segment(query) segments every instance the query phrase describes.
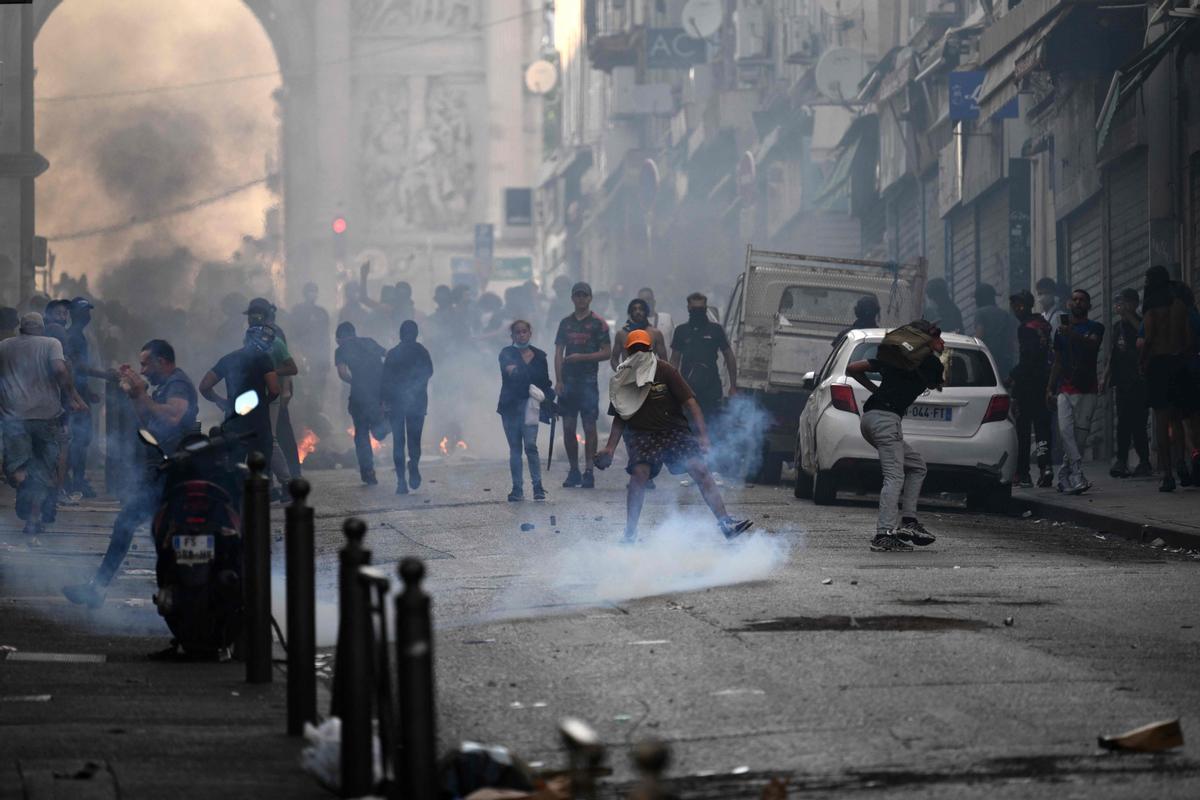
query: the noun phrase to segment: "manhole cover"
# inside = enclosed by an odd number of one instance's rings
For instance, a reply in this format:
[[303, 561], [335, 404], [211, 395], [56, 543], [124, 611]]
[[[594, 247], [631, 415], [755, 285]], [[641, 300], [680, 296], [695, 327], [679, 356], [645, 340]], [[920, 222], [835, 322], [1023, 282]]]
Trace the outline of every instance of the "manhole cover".
[[747, 621], [742, 628], [731, 629], [736, 632], [853, 631], [976, 631], [992, 626], [985, 622], [959, 618], [909, 615], [853, 616], [830, 615], [814, 617], [785, 617]]

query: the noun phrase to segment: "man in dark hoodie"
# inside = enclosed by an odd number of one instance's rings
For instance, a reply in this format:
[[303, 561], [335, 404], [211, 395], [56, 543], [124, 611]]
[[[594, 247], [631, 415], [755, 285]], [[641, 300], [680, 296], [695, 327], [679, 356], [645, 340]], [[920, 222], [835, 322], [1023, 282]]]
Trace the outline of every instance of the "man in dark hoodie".
[[668, 356], [664, 334], [652, 325], [649, 320], [650, 312], [649, 302], [640, 298], [635, 298], [629, 302], [627, 309], [628, 319], [626, 323], [616, 334], [610, 362], [613, 371], [624, 357], [624, 344], [628, 333], [634, 330], [645, 330], [651, 335], [653, 342], [653, 351], [660, 359], [667, 360]]
[[365, 485], [377, 485], [371, 441], [372, 432], [378, 441], [386, 437], [387, 430], [383, 423], [380, 391], [384, 350], [374, 339], [358, 336], [354, 325], [349, 322], [341, 322], [335, 332], [337, 344], [334, 361], [340, 379], [350, 385], [349, 410], [354, 426], [354, 443], [362, 480]]
[[[390, 420], [393, 436], [393, 459], [396, 472], [397, 494], [407, 494], [410, 488], [416, 490], [422, 482], [419, 466], [421, 454], [421, 438], [428, 405], [428, 383], [434, 371], [429, 351], [417, 341], [419, 331], [417, 323], [406, 319], [399, 328], [400, 343], [387, 353], [382, 370], [380, 395], [383, 409]], [[407, 481], [405, 474], [405, 444], [408, 448]]]

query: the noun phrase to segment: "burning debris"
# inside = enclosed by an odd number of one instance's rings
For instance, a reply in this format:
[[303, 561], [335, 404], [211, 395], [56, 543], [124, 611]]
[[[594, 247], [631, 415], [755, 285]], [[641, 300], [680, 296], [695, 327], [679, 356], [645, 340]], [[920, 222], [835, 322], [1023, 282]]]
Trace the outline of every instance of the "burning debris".
[[310, 428], [305, 428], [303, 434], [297, 443], [298, 459], [301, 464], [315, 451], [321, 440], [319, 436]]

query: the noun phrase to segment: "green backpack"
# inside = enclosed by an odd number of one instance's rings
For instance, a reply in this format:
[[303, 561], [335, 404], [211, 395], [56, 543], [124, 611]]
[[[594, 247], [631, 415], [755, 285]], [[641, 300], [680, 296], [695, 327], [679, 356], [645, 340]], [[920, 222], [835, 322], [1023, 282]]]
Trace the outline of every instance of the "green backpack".
[[937, 329], [923, 320], [918, 320], [887, 332], [878, 348], [877, 359], [893, 367], [904, 370], [915, 371], [929, 355], [933, 354], [932, 343], [936, 337]]

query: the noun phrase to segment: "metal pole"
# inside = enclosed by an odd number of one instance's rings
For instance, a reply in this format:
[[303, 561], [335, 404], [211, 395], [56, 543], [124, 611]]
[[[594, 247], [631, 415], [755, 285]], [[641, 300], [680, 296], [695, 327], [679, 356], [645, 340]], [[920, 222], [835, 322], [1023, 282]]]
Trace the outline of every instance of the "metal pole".
[[288, 734], [293, 736], [302, 734], [305, 722], [317, 723], [315, 656], [315, 585], [314, 510], [305, 504], [311, 488], [307, 481], [301, 478], [291, 481], [289, 486], [292, 502], [285, 512], [286, 524], [285, 545], [286, 549], [287, 665]]
[[245, 479], [243, 507], [243, 575], [245, 611], [246, 679], [247, 683], [269, 683], [272, 679], [269, 487], [269, 480], [265, 477], [266, 460], [263, 454], [253, 451], [246, 460], [251, 474]]
[[399, 684], [398, 690], [400, 731], [396, 761], [398, 796], [408, 800], [434, 800], [438, 797], [436, 773], [435, 691], [433, 669], [433, 645], [430, 597], [421, 589], [420, 584], [425, 574], [425, 566], [419, 559], [405, 558], [397, 569], [405, 587], [396, 600], [396, 643]]
[[361, 519], [351, 518], [344, 522], [344, 531], [347, 541], [341, 553], [340, 573], [339, 634], [335, 680], [335, 687], [341, 720], [341, 792], [343, 797], [359, 797], [370, 793], [373, 788], [373, 752], [371, 706], [371, 639], [371, 622], [369, 614], [369, 588], [358, 579], [359, 568], [370, 561], [370, 552], [362, 548], [367, 526]]

